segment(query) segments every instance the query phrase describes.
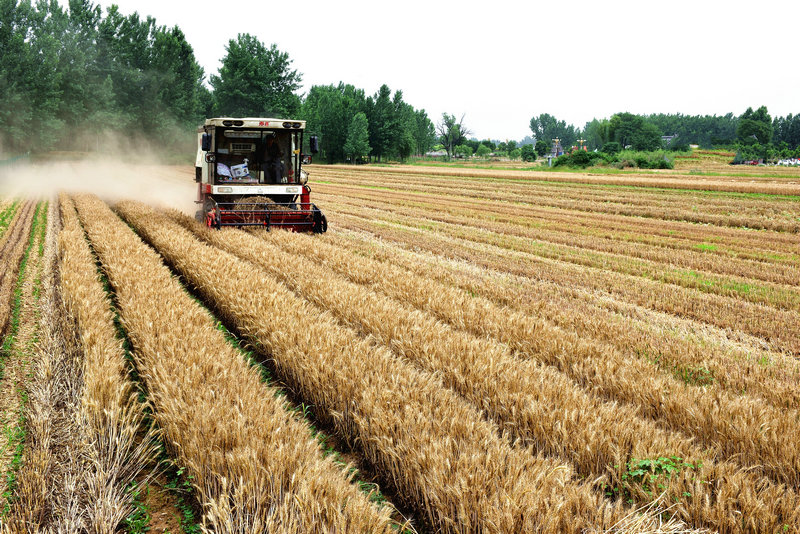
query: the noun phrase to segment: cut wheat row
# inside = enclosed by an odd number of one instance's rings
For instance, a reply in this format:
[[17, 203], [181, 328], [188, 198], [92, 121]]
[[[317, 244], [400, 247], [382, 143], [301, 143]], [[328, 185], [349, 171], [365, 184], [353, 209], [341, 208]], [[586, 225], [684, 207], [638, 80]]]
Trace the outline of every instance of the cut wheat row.
[[[772, 223], [792, 223], [791, 213], [797, 210], [796, 197], [789, 195], [765, 197], [759, 195], [679, 190], [668, 191], [650, 188], [624, 188], [579, 184], [534, 183], [500, 178], [488, 179], [439, 179], [423, 174], [410, 178], [403, 178], [397, 175], [383, 175], [335, 176], [328, 167], [321, 172], [325, 182], [344, 187], [357, 187], [362, 189], [379, 186], [392, 191], [456, 199], [463, 198], [493, 202], [513, 199], [516, 203], [528, 204], [571, 203], [577, 208], [584, 204], [600, 208], [598, 201], [608, 205], [604, 209], [634, 208], [646, 210], [653, 207], [675, 213], [685, 212], [688, 205], [693, 205], [691, 211], [701, 216], [721, 217], [729, 222], [751, 220], [768, 223], [770, 218], [774, 219]], [[741, 211], [735, 214], [728, 211], [733, 206], [741, 207]]]
[[24, 244], [24, 251], [20, 259], [19, 271], [14, 279], [13, 302], [10, 326], [3, 340], [3, 349], [0, 355], [0, 421], [3, 430], [0, 436], [0, 470], [3, 474], [0, 490], [0, 525], [6, 530], [11, 530], [10, 524], [16, 526], [16, 518], [20, 509], [19, 497], [25, 497], [32, 486], [19, 478], [31, 475], [31, 470], [26, 468], [25, 464], [35, 452], [27, 441], [26, 431], [36, 414], [29, 411], [30, 405], [27, 398], [31, 386], [30, 369], [35, 354], [34, 345], [39, 333], [37, 297], [40, 289], [39, 278], [41, 273], [45, 236], [43, 232], [46, 225], [46, 204], [37, 202], [30, 228], [25, 231], [21, 239]]
[[[405, 185], [393, 181], [389, 178], [390, 189], [415, 191], [433, 196], [461, 196], [491, 199], [496, 202], [505, 202], [511, 199], [520, 203], [574, 210], [586, 213], [624, 215], [708, 224], [720, 227], [742, 227], [786, 232], [796, 238], [800, 225], [791, 215], [798, 210], [792, 197], [777, 197], [768, 201], [733, 198], [716, 199], [708, 194], [688, 195], [684, 192], [669, 194], [659, 191], [636, 190], [621, 194], [608, 188], [588, 186], [564, 187], [543, 187], [537, 184], [521, 184], [499, 180], [487, 186], [472, 181], [466, 182], [448, 181], [436, 186], [426, 181]], [[372, 187], [375, 182], [381, 187], [387, 187], [387, 182], [371, 180], [369, 184], [337, 178], [336, 184], [352, 184], [357, 188]], [[319, 186], [320, 192], [335, 192], [341, 189], [342, 185], [330, 185], [323, 182]], [[704, 209], [692, 209], [685, 206], [699, 203]], [[320, 174], [323, 180], [329, 178], [327, 169]], [[751, 208], [742, 213], [743, 208]]]
[[[797, 235], [778, 232], [755, 232], [746, 229], [721, 226], [700, 225], [651, 217], [635, 216], [588, 212], [581, 209], [586, 202], [598, 201], [608, 208], [609, 202], [637, 201], [645, 210], [664, 204], [667, 197], [664, 193], [646, 194], [642, 192], [622, 197], [612, 197], [609, 190], [587, 197], [585, 188], [569, 191], [559, 188], [519, 186], [511, 182], [498, 189], [497, 184], [483, 185], [475, 182], [445, 183], [433, 188], [430, 182], [416, 183], [411, 187], [401, 187], [396, 180], [350, 181], [337, 178], [330, 184], [339, 192], [346, 191], [346, 196], [362, 194], [380, 187], [383, 194], [394, 197], [441, 203], [446, 206], [469, 207], [472, 212], [493, 214], [502, 206], [502, 216], [511, 219], [533, 220], [548, 227], [574, 228], [581, 227], [584, 232], [613, 231], [618, 238], [634, 241], [651, 234], [657, 234], [673, 243], [677, 238], [688, 239], [689, 248], [708, 239], [724, 242], [725, 247], [734, 246], [739, 254], [749, 258], [751, 249], [760, 250], [764, 247], [790, 252], [799, 243]], [[691, 199], [693, 213], [713, 213], [724, 214], [753, 212], [760, 219], [789, 218], [799, 210], [796, 200], [780, 199], [761, 200], [757, 203], [745, 198], [736, 197], [727, 202], [719, 204], [708, 199]], [[549, 206], [550, 201], [563, 202], [572, 195], [578, 195], [572, 208]], [[673, 205], [684, 210], [689, 200], [678, 196]], [[328, 169], [324, 169], [323, 178], [328, 178]], [[770, 260], [760, 255], [759, 259]]]
[[[751, 523], [769, 531], [785, 524], [800, 524], [800, 500], [794, 492], [753, 475], [742, 473], [738, 465], [723, 461], [717, 462], [685, 438], [661, 430], [652, 422], [641, 419], [632, 407], [602, 401], [589, 395], [558, 371], [535, 362], [516, 360], [506, 346], [489, 339], [480, 339], [461, 331], [454, 330], [431, 317], [346, 280], [309, 260], [239, 231], [214, 232], [196, 224], [192, 219], [174, 213], [170, 216], [183, 226], [191, 229], [205, 241], [258, 265], [316, 304], [331, 311], [341, 320], [366, 334], [371, 334], [398, 353], [426, 370], [440, 374], [444, 383], [496, 419], [499, 425], [546, 454], [569, 459], [581, 475], [594, 479], [605, 479], [609, 487], [622, 487], [637, 501], [649, 502], [652, 498], [645, 485], [625, 482], [624, 473], [634, 459], [680, 456], [702, 464], [695, 471], [663, 483], [669, 503], [679, 503], [673, 510], [684, 520], [696, 526], [709, 526], [721, 531], [736, 532], [741, 513], [746, 515]], [[280, 239], [297, 237], [280, 233]]]
[[[697, 244], [710, 240], [725, 248], [721, 251], [714, 249], [704, 249], [701, 256], [710, 257], [718, 255], [730, 256], [726, 251], [731, 248], [736, 250], [736, 257], [751, 258], [770, 263], [776, 263], [768, 256], [752, 254], [751, 249], [788, 252], [798, 241], [797, 235], [775, 232], [760, 232], [754, 236], [752, 231], [687, 223], [608, 214], [591, 214], [579, 211], [538, 205], [539, 203], [503, 202], [457, 194], [441, 195], [417, 191], [399, 192], [382, 190], [378, 192], [371, 187], [361, 187], [336, 185], [333, 194], [350, 198], [367, 198], [379, 195], [380, 199], [397, 204], [412, 203], [419, 207], [431, 206], [444, 208], [453, 215], [469, 215], [479, 220], [500, 221], [548, 231], [566, 231], [588, 236], [600, 235], [627, 243], [637, 243], [671, 249], [681, 249], [691, 252], [698, 252]], [[383, 187], [395, 187], [392, 182]]]
[[[48, 217], [47, 239], [43, 252], [42, 291], [37, 349], [32, 372], [31, 384], [28, 391], [29, 401], [26, 413], [27, 438], [24, 458], [18, 474], [14, 505], [9, 510], [4, 532], [53, 532], [56, 524], [65, 532], [78, 532], [86, 529], [85, 504], [86, 493], [81, 486], [86, 480], [79, 400], [82, 378], [82, 359], [77, 341], [78, 335], [74, 323], [65, 315], [59, 287], [57, 257], [57, 237], [59, 225], [58, 204], [51, 201]], [[111, 532], [105, 529], [96, 532]]]
[[[407, 303], [425, 310], [461, 329], [496, 338], [529, 357], [557, 367], [585, 387], [609, 398], [633, 404], [645, 415], [667, 427], [684, 432], [724, 455], [737, 455], [742, 465], [762, 470], [775, 480], [797, 488], [800, 484], [800, 455], [794, 437], [800, 434], [800, 424], [792, 415], [754, 399], [733, 396], [719, 388], [700, 389], [663, 374], [649, 362], [627, 357], [612, 347], [582, 339], [547, 322], [494, 304], [486, 299], [474, 297], [465, 292], [392, 266], [369, 261], [355, 256], [342, 256], [341, 250], [306, 236], [276, 233], [267, 237], [296, 253], [310, 255], [330, 266], [338, 272]], [[649, 384], [646, 390], [636, 387], [643, 379]]]
[[[750, 176], [745, 178], [733, 177], [726, 180], [724, 176], [710, 180], [703, 180], [693, 177], [688, 179], [679, 175], [675, 177], [630, 174], [611, 176], [596, 176], [584, 174], [549, 172], [540, 174], [527, 171], [521, 171], [466, 169], [427, 168], [423, 170], [426, 176], [479, 179], [507, 179], [520, 180], [534, 184], [538, 182], [563, 182], [570, 185], [575, 184], [594, 186], [627, 186], [651, 188], [655, 187], [668, 189], [794, 195], [800, 194], [800, 187], [792, 183], [759, 183]], [[364, 168], [356, 166], [337, 166], [335, 170], [356, 175], [362, 174], [385, 175], [411, 175], [418, 176], [422, 173], [418, 167], [394, 167], [383, 169], [374, 167]]]
[[[743, 299], [797, 310], [800, 306], [800, 295], [795, 288], [800, 282], [800, 272], [795, 264], [782, 264], [712, 255], [700, 251], [694, 246], [691, 250], [666, 248], [659, 243], [645, 244], [625, 240], [621, 241], [594, 234], [585, 235], [573, 228], [557, 228], [526, 217], [508, 220], [505, 207], [501, 211], [494, 205], [483, 217], [471, 206], [450, 207], [439, 199], [417, 200], [394, 199], [382, 193], [369, 192], [353, 195], [331, 197], [339, 203], [359, 207], [366, 201], [384, 217], [390, 215], [390, 220], [431, 220], [447, 224], [454, 224], [468, 231], [484, 231], [491, 235], [501, 234], [511, 243], [523, 245], [525, 249], [540, 255], [586, 265], [601, 265], [605, 268], [720, 294], [733, 294]], [[534, 240], [537, 246], [530, 246], [530, 240]]]
[[[658, 260], [633, 257], [626, 252], [627, 244], [616, 250], [597, 250], [604, 248], [597, 238], [565, 239], [565, 243], [553, 242], [558, 236], [547, 237], [547, 232], [530, 231], [519, 226], [510, 229], [508, 224], [492, 222], [475, 222], [473, 217], [467, 216], [452, 217], [439, 212], [435, 208], [423, 209], [395, 207], [376, 199], [367, 210], [357, 200], [335, 197], [327, 206], [343, 213], [370, 217], [374, 221], [388, 222], [410, 227], [429, 225], [437, 231], [445, 235], [498, 246], [509, 250], [522, 252], [545, 259], [567, 263], [582, 267], [596, 268], [658, 283], [674, 285], [708, 294], [734, 298], [743, 303], [762, 305], [768, 314], [771, 307], [781, 312], [800, 310], [800, 293], [794, 285], [747, 278], [745, 270], [742, 276], [716, 273], [720, 270], [714, 266], [730, 263], [734, 264], [735, 260], [718, 258], [705, 265], [709, 270], [703, 272], [697, 264], [686, 268], [682, 252], [669, 252]], [[799, 279], [797, 267], [789, 267], [787, 273], [789, 279]]]
[[185, 292], [157, 255], [97, 198], [84, 196], [75, 199], [80, 218], [114, 289], [122, 320], [134, 348], [137, 368], [146, 385], [155, 419], [162, 431], [168, 451], [190, 474], [204, 512], [203, 523], [215, 532], [307, 532], [315, 530], [391, 533], [390, 508], [377, 508], [349, 479], [344, 470], [329, 457], [324, 458], [306, 423], [289, 412], [274, 390], [261, 382], [258, 370], [248, 365], [215, 327], [215, 320]]
[[367, 459], [397, 491], [429, 528], [443, 532], [579, 532], [589, 528], [608, 528], [624, 510], [605, 501], [600, 493], [577, 481], [570, 465], [533, 455], [529, 450], [514, 448], [501, 436], [498, 427], [486, 421], [478, 410], [446, 388], [434, 376], [422, 372], [346, 328], [341, 327], [333, 317], [301, 299], [253, 265], [216, 248], [199, 242], [191, 233], [139, 204], [124, 201], [117, 206], [119, 213], [153, 244], [225, 319], [235, 326], [253, 346], [273, 359], [281, 377], [299, 392], [302, 398], [318, 407], [319, 417], [327, 420], [351, 443], [358, 445]]
[[735, 394], [743, 393], [761, 398], [777, 408], [800, 409], [800, 363], [794, 358], [767, 351], [753, 343], [733, 343], [725, 332], [717, 334], [701, 330], [693, 323], [660, 314], [577, 290], [469, 265], [462, 261], [448, 260], [435, 254], [408, 250], [390, 242], [376, 239], [373, 235], [345, 230], [339, 230], [326, 235], [326, 241], [340, 249], [343, 256], [354, 254], [401, 267], [421, 277], [428, 278], [485, 298], [499, 305], [508, 306], [527, 315], [542, 317], [567, 330], [611, 344], [631, 357], [645, 357], [660, 367], [690, 383], [703, 384], [714, 383]]
[[9, 321], [13, 303], [13, 293], [16, 286], [20, 263], [26, 247], [28, 234], [34, 217], [36, 203], [32, 201], [25, 201], [23, 205], [15, 214], [13, 219], [0, 240], [0, 261], [2, 265], [0, 272], [0, 336], [4, 335], [9, 325]]
[[450, 255], [487, 267], [540, 280], [551, 281], [565, 287], [579, 287], [589, 291], [601, 291], [615, 298], [654, 310], [700, 321], [722, 328], [728, 328], [762, 338], [776, 350], [800, 353], [800, 324], [797, 313], [767, 307], [741, 301], [735, 298], [703, 293], [692, 289], [666, 285], [658, 282], [593, 268], [569, 264], [492, 244], [483, 243], [477, 238], [454, 237], [389, 222], [376, 223], [362, 214], [346, 213], [333, 209], [329, 203], [325, 209], [336, 215], [338, 224], [342, 227], [366, 231], [400, 240], [413, 246], [435, 252], [446, 250]]

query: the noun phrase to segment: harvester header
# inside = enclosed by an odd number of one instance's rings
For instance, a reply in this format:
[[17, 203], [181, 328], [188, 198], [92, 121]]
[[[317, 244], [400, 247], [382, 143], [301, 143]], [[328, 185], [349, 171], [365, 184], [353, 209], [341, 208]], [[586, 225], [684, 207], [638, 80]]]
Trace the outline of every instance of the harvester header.
[[[324, 215], [311, 201], [307, 172], [302, 169], [302, 162], [310, 160], [311, 155], [303, 154], [305, 121], [269, 118], [223, 118], [208, 118], [198, 130], [198, 145], [196, 161], [197, 203], [201, 206], [195, 216], [210, 227], [235, 226], [256, 226], [285, 228], [290, 230], [321, 233], [327, 230], [327, 221]], [[310, 136], [309, 147], [312, 154], [317, 152], [317, 137]]]

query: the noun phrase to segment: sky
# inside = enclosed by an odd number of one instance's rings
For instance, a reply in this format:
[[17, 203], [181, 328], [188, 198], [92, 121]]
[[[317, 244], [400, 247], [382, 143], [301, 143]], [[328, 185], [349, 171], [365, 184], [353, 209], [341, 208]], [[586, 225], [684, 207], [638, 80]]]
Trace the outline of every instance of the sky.
[[800, 1], [788, 1], [626, 0], [550, 2], [508, 0], [504, 2], [360, 1], [305, 1], [233, 0], [212, 3], [183, 0], [104, 0], [97, 3], [105, 9], [115, 2], [125, 16], [133, 12], [154, 17], [159, 25], [180, 26], [207, 76], [217, 73], [227, 43], [239, 33], [249, 33], [289, 54], [293, 67], [303, 74], [302, 94], [314, 85], [349, 83], [373, 95], [382, 84], [402, 91], [406, 102], [427, 112], [435, 124], [444, 112], [461, 117], [475, 138], [520, 139], [530, 134], [530, 118], [546, 112], [581, 128], [591, 119], [609, 117], [616, 112], [739, 115], [748, 108], [766, 105], [773, 117], [800, 113], [800, 56], [796, 40]]

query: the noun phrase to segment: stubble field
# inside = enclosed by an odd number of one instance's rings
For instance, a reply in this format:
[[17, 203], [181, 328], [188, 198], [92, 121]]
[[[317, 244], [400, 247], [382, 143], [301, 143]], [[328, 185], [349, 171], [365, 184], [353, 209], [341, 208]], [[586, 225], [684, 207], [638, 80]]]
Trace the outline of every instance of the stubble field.
[[[127, 531], [150, 505], [138, 492], [166, 477], [182, 485], [176, 509], [210, 532], [687, 532], [791, 532], [800, 529], [800, 182], [795, 175], [588, 174], [431, 167], [346, 167], [310, 166], [313, 200], [329, 217], [329, 233], [311, 236], [277, 231], [207, 230], [181, 211], [123, 194], [103, 197], [71, 192], [37, 202], [9, 194], [0, 206], [3, 348], [3, 529], [21, 533], [66, 524], [74, 531]], [[164, 167], [155, 172], [172, 190], [194, 195], [193, 168]]]

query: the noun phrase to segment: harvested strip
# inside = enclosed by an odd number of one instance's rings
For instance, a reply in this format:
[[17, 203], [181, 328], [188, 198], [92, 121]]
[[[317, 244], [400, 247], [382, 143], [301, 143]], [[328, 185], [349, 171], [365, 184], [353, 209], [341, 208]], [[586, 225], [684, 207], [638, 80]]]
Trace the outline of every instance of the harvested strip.
[[334, 212], [339, 225], [352, 229], [362, 230], [397, 239], [417, 247], [437, 253], [444, 251], [453, 256], [470, 261], [478, 265], [540, 280], [553, 282], [566, 287], [579, 287], [589, 291], [600, 291], [621, 300], [658, 311], [696, 320], [720, 327], [740, 330], [768, 341], [776, 350], [800, 353], [800, 323], [797, 312], [784, 311], [741, 301], [735, 298], [702, 293], [688, 288], [670, 286], [667, 294], [662, 283], [595, 268], [569, 264], [492, 244], [483, 243], [476, 238], [470, 239], [448, 236], [386, 222], [379, 225], [362, 215], [352, 215], [334, 210], [329, 205], [326, 210]]
[[258, 373], [225, 341], [212, 318], [182, 288], [154, 253], [96, 197], [80, 196], [76, 201], [79, 215], [115, 291], [122, 319], [136, 352], [137, 366], [147, 387], [156, 420], [163, 431], [169, 452], [189, 471], [204, 509], [204, 523], [216, 532], [301, 532], [330, 529], [339, 532], [392, 532], [388, 507], [379, 509], [347, 479], [342, 469], [323, 457], [306, 424], [288, 412], [273, 390], [262, 384]]
[[0, 337], [4, 336], [8, 328], [12, 305], [13, 294], [16, 286], [20, 265], [20, 261], [25, 251], [28, 240], [27, 240], [34, 216], [36, 203], [32, 201], [25, 201], [23, 207], [19, 210], [0, 240], [0, 262], [2, 262], [2, 269], [0, 269]]
[[127, 487], [147, 471], [147, 465], [154, 465], [158, 453], [155, 430], [146, 426], [144, 406], [136, 398], [137, 392], [129, 376], [122, 341], [117, 337], [111, 306], [96, 272], [96, 265], [71, 201], [62, 195], [61, 208], [64, 227], [59, 238], [61, 264], [60, 268], [63, 297], [68, 310], [77, 322], [84, 351], [83, 388], [81, 395], [81, 422], [84, 428], [89, 465], [85, 472], [85, 481], [87, 508], [85, 513], [90, 530], [98, 532], [113, 532], [118, 524], [133, 512], [135, 506]]
[[273, 358], [281, 376], [298, 390], [301, 397], [318, 406], [343, 436], [361, 447], [366, 457], [397, 489], [431, 528], [444, 532], [580, 532], [588, 528], [607, 528], [623, 515], [623, 509], [609, 504], [587, 485], [576, 482], [570, 466], [533, 455], [527, 450], [513, 448], [499, 436], [499, 429], [482, 418], [480, 412], [428, 375], [419, 371], [337, 323], [330, 315], [309, 304], [269, 277], [261, 275], [255, 266], [200, 242], [187, 231], [137, 203], [121, 202], [116, 208], [229, 321], [234, 324], [255, 348]]
[[[765, 531], [777, 530], [784, 524], [800, 524], [800, 499], [785, 487], [773, 485], [761, 478], [744, 473], [732, 462], [717, 462], [685, 438], [662, 431], [652, 422], [641, 419], [632, 407], [601, 401], [584, 392], [557, 370], [531, 361], [518, 362], [504, 345], [454, 330], [430, 317], [337, 276], [328, 269], [238, 230], [214, 231], [196, 224], [192, 219], [173, 212], [170, 217], [194, 232], [205, 241], [260, 266], [283, 281], [291, 288], [359, 330], [375, 336], [384, 344], [429, 371], [439, 373], [445, 384], [491, 415], [501, 426], [549, 455], [570, 459], [583, 477], [602, 478], [612, 471], [608, 484], [612, 487], [624, 486], [638, 501], [648, 503], [652, 498], [643, 486], [627, 483], [624, 477], [627, 465], [635, 458], [658, 458], [678, 455], [703, 465], [664, 483], [667, 501], [682, 503], [674, 511], [685, 521], [718, 529], [735, 525], [743, 514]], [[282, 232], [258, 233], [268, 240], [280, 234], [279, 239], [306, 241], [302, 236]]]
[[39, 303], [40, 316], [38, 338], [30, 387], [28, 391], [29, 402], [26, 411], [26, 424], [28, 432], [25, 454], [17, 479], [16, 501], [10, 510], [4, 532], [44, 532], [58, 524], [66, 532], [74, 532], [86, 529], [81, 503], [84, 493], [79, 486], [84, 467], [82, 430], [79, 425], [79, 393], [82, 381], [82, 359], [74, 323], [65, 315], [59, 289], [56, 256], [56, 240], [59, 224], [57, 203], [51, 202], [48, 217], [47, 237], [43, 252], [42, 297]]
[[[38, 308], [39, 280], [45, 236], [42, 231], [46, 224], [46, 209], [44, 203], [37, 203], [29, 231], [25, 232], [23, 241], [25, 249], [21, 259], [13, 293], [14, 304], [10, 328], [3, 342], [3, 351], [0, 361], [0, 422], [2, 433], [0, 440], [0, 470], [3, 474], [2, 480], [0, 513], [4, 518], [14, 514], [16, 496], [19, 485], [20, 468], [26, 455], [27, 403], [27, 393], [30, 388], [30, 366], [35, 354], [34, 344], [38, 334], [37, 312]], [[28, 493], [31, 487], [24, 487], [23, 492]]]
[[371, 234], [342, 230], [326, 234], [325, 241], [339, 249], [348, 251], [341, 256], [357, 255], [401, 267], [418, 276], [432, 279], [488, 299], [496, 304], [510, 307], [527, 315], [543, 317], [558, 326], [613, 345], [630, 356], [654, 359], [648, 355], [657, 355], [656, 365], [689, 380], [702, 384], [711, 382], [733, 393], [760, 397], [775, 407], [796, 410], [800, 407], [800, 363], [794, 358], [764, 350], [753, 342], [737, 344], [727, 338], [727, 332], [713, 332], [712, 326], [701, 328], [698, 324], [591, 294], [572, 288], [559, 286], [497, 271], [478, 268], [462, 261], [448, 260], [430, 253], [411, 251], [384, 240], [379, 241]]
[[[800, 186], [790, 182], [786, 183], [776, 182], [774, 177], [759, 179], [749, 176], [716, 176], [706, 179], [682, 176], [677, 173], [673, 175], [657, 174], [659, 175], [626, 173], [610, 175], [602, 175], [586, 173], [513, 171], [493, 169], [489, 170], [464, 168], [440, 168], [428, 167], [423, 170], [426, 176], [498, 180], [521, 180], [534, 184], [538, 182], [564, 182], [568, 184], [594, 184], [632, 186], [650, 188], [656, 187], [660, 188], [709, 191], [725, 191], [750, 193], [800, 195]], [[413, 175], [416, 179], [420, 174], [420, 167], [408, 166], [393, 166], [389, 168], [349, 166], [336, 166], [335, 171], [352, 175], [381, 175], [384, 179], [391, 175]], [[331, 167], [325, 167], [325, 172], [330, 172]], [[315, 171], [320, 168], [315, 166]]]
[[[410, 273], [404, 269], [354, 256], [341, 254], [341, 250], [309, 236], [280, 233], [268, 234], [261, 232], [263, 237], [299, 254], [313, 254], [317, 260], [350, 278], [426, 311], [458, 328], [483, 336], [492, 336], [529, 357], [557, 368], [587, 389], [610, 399], [631, 403], [644, 415], [671, 429], [681, 431], [718, 450], [724, 457], [736, 455], [743, 466], [759, 469], [775, 480], [795, 488], [800, 487], [800, 455], [794, 438], [800, 434], [800, 423], [783, 412], [755, 399], [733, 396], [717, 388], [702, 390], [663, 374], [647, 361], [629, 358], [607, 345], [581, 339], [577, 334], [563, 330], [545, 321], [496, 305], [488, 300]], [[643, 381], [647, 382], [648, 388], [636, 387]]]
[[[509, 217], [505, 208], [501, 213], [494, 204], [485, 206], [485, 216], [471, 204], [449, 207], [449, 202], [439, 199], [419, 199], [415, 196], [393, 199], [382, 191], [335, 197], [337, 202], [361, 208], [362, 200], [368, 200], [371, 207], [380, 209], [384, 214], [394, 214], [390, 220], [414, 220], [429, 219], [462, 227], [471, 232], [485, 232], [490, 236], [501, 234], [508, 244], [545, 256], [586, 265], [601, 265], [618, 271], [721, 294], [735, 294], [746, 300], [770, 304], [787, 309], [797, 309], [800, 297], [794, 288], [800, 281], [800, 275], [795, 265], [784, 265], [708, 254], [698, 249], [696, 243], [689, 249], [674, 250], [655, 244], [644, 244], [627, 241], [618, 241], [592, 232], [586, 236], [572, 228], [555, 228], [551, 221], [542, 222], [529, 216]], [[690, 270], [703, 272], [703, 282], [686, 274]], [[747, 284], [748, 291], [734, 291], [741, 284]]]

